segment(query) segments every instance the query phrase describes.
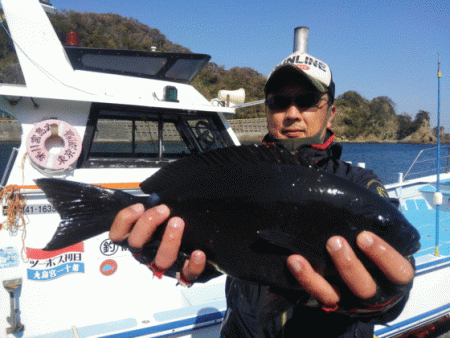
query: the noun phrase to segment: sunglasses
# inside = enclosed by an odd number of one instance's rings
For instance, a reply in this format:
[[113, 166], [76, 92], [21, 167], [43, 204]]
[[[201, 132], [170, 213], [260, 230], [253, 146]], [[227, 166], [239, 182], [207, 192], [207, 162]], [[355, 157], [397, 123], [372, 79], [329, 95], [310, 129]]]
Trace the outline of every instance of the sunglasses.
[[287, 108], [294, 103], [297, 107], [304, 108], [322, 108], [318, 105], [320, 101], [328, 101], [327, 99], [320, 96], [323, 94], [314, 95], [308, 94], [310, 95], [301, 95], [293, 97], [281, 95], [274, 95], [267, 98], [265, 102], [266, 106], [271, 110], [282, 110]]

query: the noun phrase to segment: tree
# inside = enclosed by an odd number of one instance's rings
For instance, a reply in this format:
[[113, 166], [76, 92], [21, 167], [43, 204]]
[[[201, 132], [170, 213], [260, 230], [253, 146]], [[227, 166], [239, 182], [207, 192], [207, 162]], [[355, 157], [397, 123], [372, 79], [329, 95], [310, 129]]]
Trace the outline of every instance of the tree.
[[336, 133], [340, 136], [350, 140], [353, 140], [364, 133], [367, 119], [370, 115], [369, 102], [358, 93], [355, 91], [349, 91], [336, 97], [335, 103], [337, 110], [335, 122], [336, 129]]
[[398, 125], [397, 136], [397, 140], [401, 140], [410, 135], [415, 131], [414, 125], [411, 118], [412, 117], [405, 113], [402, 114], [397, 116]]
[[399, 126], [397, 132], [397, 140], [401, 140], [407, 137], [417, 131], [424, 123], [425, 120], [429, 126], [430, 118], [429, 113], [423, 110], [419, 110], [414, 119], [414, 121], [412, 121], [410, 116], [405, 113], [397, 117]]
[[360, 94], [355, 91], [348, 91], [336, 97], [335, 104], [336, 106], [353, 108], [358, 106], [365, 105], [368, 103], [366, 99], [363, 98]]
[[429, 122], [430, 122], [430, 113], [426, 111], [420, 110], [419, 111], [416, 115], [414, 122], [414, 123], [417, 127], [421, 127], [419, 126], [422, 125], [423, 121], [425, 120]]

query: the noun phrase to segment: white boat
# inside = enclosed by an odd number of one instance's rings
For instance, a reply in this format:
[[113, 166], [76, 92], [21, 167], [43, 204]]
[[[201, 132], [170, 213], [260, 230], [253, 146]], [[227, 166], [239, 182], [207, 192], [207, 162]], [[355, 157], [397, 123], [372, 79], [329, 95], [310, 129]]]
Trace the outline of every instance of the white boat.
[[408, 301], [401, 315], [394, 321], [384, 326], [376, 326], [376, 337], [409, 337], [414, 332], [414, 337], [425, 337], [429, 335], [434, 337], [437, 333], [441, 334], [450, 330], [450, 222], [450, 173], [448, 169], [449, 145], [440, 149], [436, 147], [422, 150], [418, 155], [409, 169], [405, 171], [405, 175], [400, 174], [399, 182], [386, 186], [390, 197], [399, 199], [402, 212], [421, 235], [421, 249], [415, 254], [416, 266], [416, 274], [413, 287]]
[[[166, 164], [188, 154], [239, 144], [224, 115], [234, 113], [234, 109], [209, 101], [189, 84], [210, 59], [209, 55], [104, 50], [62, 46], [39, 0], [1, 0], [9, 30], [27, 85], [0, 84], [0, 112], [17, 118], [22, 128], [22, 144], [13, 154], [1, 184], [6, 187], [19, 186], [26, 200], [25, 227], [6, 229], [6, 224], [0, 233], [0, 337], [133, 337], [137, 336], [158, 337], [170, 335], [174, 337], [216, 336], [225, 311], [224, 276], [190, 288], [176, 287], [177, 281], [171, 278], [152, 278], [152, 272], [133, 258], [130, 253], [113, 244], [105, 234], [65, 250], [52, 252], [41, 251], [59, 223], [59, 217], [35, 184], [33, 179], [49, 176], [119, 188], [139, 194], [138, 184]], [[21, 240], [25, 230], [26, 240]]]
[[[106, 233], [61, 251], [47, 252], [40, 249], [48, 243], [59, 222], [60, 218], [34, 183], [34, 179], [48, 176], [118, 188], [140, 195], [138, 184], [165, 164], [187, 155], [240, 143], [224, 117], [235, 110], [209, 101], [189, 84], [210, 58], [206, 55], [102, 50], [63, 46], [58, 39], [39, 0], [1, 0], [11, 37], [14, 42], [26, 85], [0, 84], [0, 113], [11, 115], [20, 122], [22, 129], [22, 143], [13, 153], [0, 185], [7, 188], [20, 187], [20, 194], [25, 197], [25, 227], [18, 218], [18, 227], [3, 225], [0, 237], [0, 336], [11, 338], [89, 337], [217, 337], [226, 307], [224, 295], [225, 277], [219, 277], [205, 284], [196, 284], [190, 288], [176, 287], [176, 280], [167, 277], [152, 279], [152, 272], [132, 258], [130, 253], [111, 242]], [[449, 239], [441, 238], [438, 257], [433, 242], [434, 228], [430, 225], [436, 211], [431, 197], [436, 176], [431, 175], [387, 186], [391, 197], [399, 198], [402, 209], [408, 218], [422, 233], [422, 250], [416, 254], [417, 274], [409, 301], [404, 311], [394, 322], [375, 327], [377, 337], [406, 336], [411, 333], [432, 333], [447, 328], [450, 309], [450, 264]], [[447, 214], [450, 209], [448, 197], [440, 208], [442, 235], [448, 230]], [[12, 211], [19, 201], [12, 201], [4, 211]], [[442, 186], [450, 179], [450, 174], [442, 174]]]

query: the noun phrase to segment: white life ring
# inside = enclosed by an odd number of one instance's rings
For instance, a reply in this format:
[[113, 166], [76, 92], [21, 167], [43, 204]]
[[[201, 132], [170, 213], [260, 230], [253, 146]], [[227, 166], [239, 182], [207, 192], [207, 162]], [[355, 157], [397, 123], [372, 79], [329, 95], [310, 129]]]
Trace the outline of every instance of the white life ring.
[[[55, 170], [67, 170], [77, 161], [81, 153], [82, 147], [81, 137], [74, 127], [63, 121], [53, 119], [43, 121], [36, 124], [27, 136], [26, 147], [29, 157], [34, 164], [41, 168]], [[51, 153], [45, 143], [52, 139], [60, 139], [63, 143], [62, 150], [57, 153]]]

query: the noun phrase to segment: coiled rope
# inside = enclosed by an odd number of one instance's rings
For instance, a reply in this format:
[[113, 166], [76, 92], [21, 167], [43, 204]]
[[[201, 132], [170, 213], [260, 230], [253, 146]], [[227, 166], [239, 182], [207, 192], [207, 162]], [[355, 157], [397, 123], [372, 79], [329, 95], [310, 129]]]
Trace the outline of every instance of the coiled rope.
[[[22, 242], [21, 257], [24, 262], [28, 261], [26, 254], [25, 243], [26, 231], [25, 224], [26, 226], [25, 213], [24, 211], [26, 203], [25, 197], [20, 192], [20, 187], [17, 185], [9, 185], [0, 190], [0, 204], [6, 216], [6, 220], [0, 223], [0, 230], [4, 229], [8, 231], [11, 236], [16, 236], [19, 230], [22, 229]], [[24, 177], [24, 162], [26, 157], [26, 153], [22, 160], [22, 174]]]
[[17, 185], [9, 185], [2, 189], [0, 193], [0, 198], [1, 204], [4, 210], [6, 209], [6, 221], [0, 224], [0, 229], [3, 229], [4, 227], [13, 235], [17, 234], [18, 229], [25, 226], [24, 210], [25, 204], [25, 199], [20, 193], [20, 187]]
[[24, 210], [26, 203], [25, 198], [20, 192], [20, 187], [17, 185], [11, 185], [4, 187], [0, 193], [0, 199], [2, 208], [6, 211], [6, 220], [0, 224], [0, 230], [5, 229], [9, 232], [11, 236], [16, 236], [20, 228], [22, 231], [22, 246], [21, 255], [24, 262], [28, 261], [27, 260], [25, 250], [25, 235], [26, 237], [25, 224], [26, 224]]

